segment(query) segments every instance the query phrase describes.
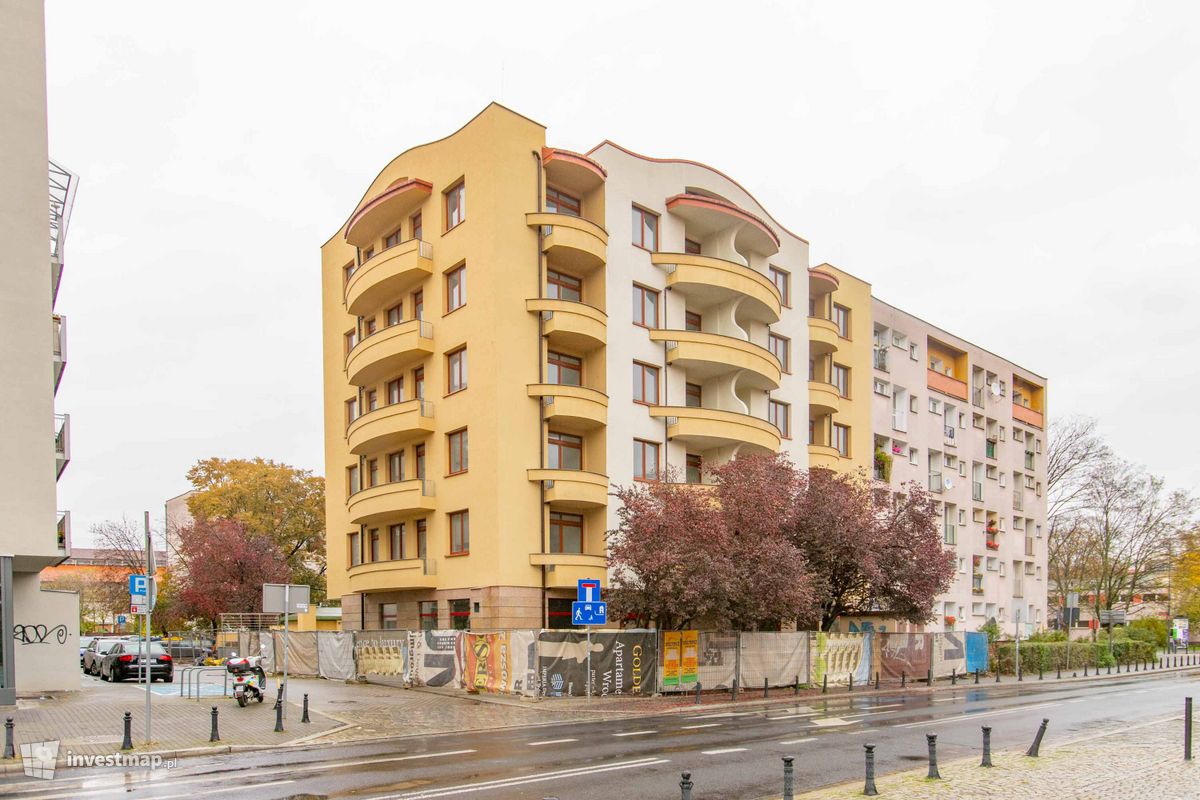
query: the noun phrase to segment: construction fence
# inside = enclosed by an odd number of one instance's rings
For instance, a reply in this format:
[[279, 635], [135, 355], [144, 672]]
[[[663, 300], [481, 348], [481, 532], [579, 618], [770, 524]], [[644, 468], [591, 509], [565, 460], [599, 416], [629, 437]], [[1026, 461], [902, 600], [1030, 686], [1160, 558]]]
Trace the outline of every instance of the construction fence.
[[[871, 632], [844, 634], [803, 631], [778, 632], [617, 630], [584, 631], [522, 629], [482, 632], [456, 630], [324, 632], [291, 632], [288, 636], [288, 673], [342, 680], [358, 678], [408, 686], [441, 687], [533, 697], [570, 697], [587, 695], [589, 682], [593, 696], [640, 696], [676, 692], [731, 689], [735, 683], [743, 689], [805, 685], [864, 685], [877, 678], [888, 681], [914, 680], [989, 671], [989, 648], [986, 634], [974, 632], [914, 633]], [[227, 647], [241, 655], [261, 655], [267, 672], [281, 672], [285, 637], [282, 631], [239, 631]]]

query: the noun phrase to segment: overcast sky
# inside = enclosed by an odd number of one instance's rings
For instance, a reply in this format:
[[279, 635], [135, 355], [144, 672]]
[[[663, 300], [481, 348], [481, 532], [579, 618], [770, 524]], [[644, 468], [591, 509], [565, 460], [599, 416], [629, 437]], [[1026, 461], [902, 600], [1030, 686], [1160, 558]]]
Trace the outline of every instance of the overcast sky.
[[679, 3], [245, 3], [104, 3], [49, 0], [47, 14], [50, 154], [81, 176], [58, 307], [69, 319], [69, 364], [56, 406], [72, 415], [72, 462], [60, 484], [60, 507], [72, 509], [78, 541], [92, 522], [152, 510], [188, 487], [183, 473], [198, 458], [265, 456], [322, 473], [319, 247], [342, 223], [383, 164], [409, 146], [449, 134], [494, 99], [546, 125], [551, 145], [585, 151], [606, 137], [643, 154], [698, 159], [739, 179], [784, 225], [811, 241], [812, 264], [828, 261], [872, 283], [876, 295], [1049, 378], [1051, 415], [1081, 412], [1096, 416], [1118, 451], [1185, 488], [1200, 488], [1196, 408], [1200, 372], [1200, 3]]

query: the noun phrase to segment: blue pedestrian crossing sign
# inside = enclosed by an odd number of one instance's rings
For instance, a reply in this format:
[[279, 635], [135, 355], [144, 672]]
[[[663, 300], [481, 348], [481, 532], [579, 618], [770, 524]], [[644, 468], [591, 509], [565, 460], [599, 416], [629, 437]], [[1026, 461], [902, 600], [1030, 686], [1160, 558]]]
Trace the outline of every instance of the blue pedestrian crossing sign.
[[603, 601], [573, 601], [572, 606], [572, 624], [586, 626], [603, 625], [607, 624], [607, 603]]

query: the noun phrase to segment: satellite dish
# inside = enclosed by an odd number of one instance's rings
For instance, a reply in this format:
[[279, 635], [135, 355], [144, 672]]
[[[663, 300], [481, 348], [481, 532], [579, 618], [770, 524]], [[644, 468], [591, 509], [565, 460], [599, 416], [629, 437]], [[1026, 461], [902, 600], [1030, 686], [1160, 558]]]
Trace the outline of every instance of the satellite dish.
[[944, 477], [943, 482], [944, 488], [948, 490], [953, 488], [953, 480], [949, 477]]
[[990, 390], [991, 394], [995, 397], [1001, 397], [1001, 390], [999, 382], [993, 382], [990, 386]]

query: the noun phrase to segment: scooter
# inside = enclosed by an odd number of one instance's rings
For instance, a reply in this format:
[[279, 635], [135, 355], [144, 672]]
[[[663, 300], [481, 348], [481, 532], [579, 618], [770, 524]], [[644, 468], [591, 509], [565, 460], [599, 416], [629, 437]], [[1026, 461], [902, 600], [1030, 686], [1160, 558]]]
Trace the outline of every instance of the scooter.
[[227, 670], [236, 677], [233, 689], [234, 696], [240, 707], [244, 707], [252, 700], [263, 703], [266, 679], [265, 673], [260, 664], [261, 656], [252, 656], [240, 658], [234, 657], [229, 659], [227, 663]]

